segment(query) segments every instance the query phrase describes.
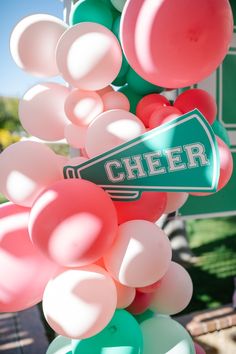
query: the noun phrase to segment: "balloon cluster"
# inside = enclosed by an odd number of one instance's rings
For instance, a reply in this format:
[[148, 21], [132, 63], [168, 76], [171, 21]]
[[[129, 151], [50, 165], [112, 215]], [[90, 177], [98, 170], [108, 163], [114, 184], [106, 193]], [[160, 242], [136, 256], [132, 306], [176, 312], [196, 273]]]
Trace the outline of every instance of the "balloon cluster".
[[[168, 236], [154, 223], [162, 214], [173, 212], [185, 203], [188, 197], [187, 193], [144, 192], [139, 200], [130, 202], [112, 201], [105, 191], [89, 181], [63, 179], [63, 165], [76, 165], [134, 138], [194, 108], [199, 108], [211, 125], [215, 120], [217, 108], [214, 99], [205, 91], [198, 89], [186, 90], [172, 103], [165, 96], [165, 91], [193, 84], [209, 75], [222, 61], [227, 51], [232, 32], [232, 14], [227, 0], [200, 0], [196, 2], [169, 0], [161, 1], [139, 0], [84, 0], [78, 2], [72, 11], [69, 26], [53, 16], [40, 14], [27, 17], [17, 24], [12, 34], [10, 43], [12, 56], [19, 67], [35, 76], [48, 77], [60, 74], [70, 86], [47, 82], [36, 85], [26, 92], [19, 105], [20, 121], [27, 132], [43, 140], [56, 141], [65, 138], [70, 146], [81, 150], [81, 157], [70, 158], [57, 155], [43, 143], [26, 141], [13, 144], [0, 155], [0, 191], [11, 201], [0, 207], [0, 311], [21, 311], [43, 300], [44, 315], [50, 326], [60, 335], [50, 346], [47, 353], [76, 353], [163, 354], [170, 351], [174, 354], [191, 354], [202, 351], [195, 346], [186, 330], [168, 316], [184, 310], [192, 296], [192, 282], [184, 268], [171, 260], [171, 248]], [[220, 190], [228, 181], [232, 172], [232, 157], [227, 145], [218, 137], [220, 156]], [[224, 128], [218, 125], [218, 133]]]

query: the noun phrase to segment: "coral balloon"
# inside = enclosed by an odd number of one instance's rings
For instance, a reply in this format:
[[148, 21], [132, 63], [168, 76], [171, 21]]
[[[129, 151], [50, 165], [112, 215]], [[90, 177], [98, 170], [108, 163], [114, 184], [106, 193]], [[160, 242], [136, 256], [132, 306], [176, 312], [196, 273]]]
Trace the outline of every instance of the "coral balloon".
[[167, 199], [167, 193], [161, 192], [143, 192], [138, 200], [132, 201], [131, 202], [125, 201], [113, 201], [117, 212], [118, 218], [118, 223], [121, 224], [127, 221], [136, 219], [140, 219], [149, 221], [154, 222], [159, 219], [164, 212], [166, 207]]
[[177, 210], [183, 206], [187, 200], [189, 195], [188, 193], [182, 192], [168, 192], [167, 195], [167, 202], [166, 207], [164, 213], [166, 214], [171, 213]]
[[206, 354], [205, 350], [197, 343], [195, 341], [194, 344], [196, 354]]
[[45, 190], [35, 202], [31, 211], [29, 223], [29, 229], [31, 237], [35, 245], [56, 262], [62, 265], [69, 266], [83, 266], [94, 262], [100, 258], [109, 248], [113, 242], [117, 232], [117, 218], [114, 206], [108, 195], [98, 186], [86, 180], [80, 180], [66, 179], [53, 184]]
[[210, 124], [214, 124], [213, 123], [216, 117], [217, 111], [217, 107], [216, 102], [212, 95], [210, 95], [207, 91], [200, 89], [191, 89], [185, 91], [177, 97], [177, 98], [174, 103], [174, 106], [178, 109], [184, 113], [186, 113], [196, 108], [201, 112]]
[[123, 93], [114, 91], [113, 92], [109, 92], [103, 95], [103, 96], [104, 111], [106, 111], [114, 109], [120, 109], [124, 110], [129, 111], [130, 107], [130, 104], [128, 99]]
[[[169, 267], [166, 273], [161, 280], [160, 286], [154, 292], [150, 308], [155, 311], [159, 313], [167, 314], [172, 315], [177, 313], [183, 310], [189, 303], [191, 299], [193, 291], [193, 287], [191, 279], [189, 275], [185, 269], [181, 266], [175, 262], [171, 262]], [[172, 298], [174, 293], [174, 299]]]
[[112, 86], [109, 85], [104, 88], [96, 91], [99, 95], [102, 99], [104, 95], [109, 92], [113, 92], [114, 91], [112, 87]]
[[41, 254], [31, 243], [28, 232], [28, 222], [30, 209], [18, 206], [11, 203], [7, 203], [0, 206], [0, 312], [14, 312], [23, 310], [32, 306], [41, 301], [46, 284], [55, 274], [58, 270], [58, 266], [53, 263]]
[[133, 314], [133, 315], [137, 315], [142, 313], [146, 311], [149, 307], [152, 299], [152, 294], [150, 293], [144, 293], [137, 291], [133, 302], [128, 306], [126, 310]]
[[125, 286], [117, 281], [114, 280], [115, 282], [117, 293], [117, 308], [121, 309], [124, 308], [128, 307], [133, 301], [134, 300], [136, 291], [135, 288]]
[[171, 256], [171, 249], [169, 239], [159, 227], [150, 222], [142, 220], [132, 220], [134, 221], [129, 221], [119, 226], [118, 234], [112, 246], [104, 257], [104, 262], [107, 269], [117, 281], [125, 285], [132, 287], [142, 287], [153, 283], [163, 277], [169, 267]]
[[103, 102], [101, 98], [98, 93], [90, 91], [85, 91], [74, 89], [68, 96], [65, 102], [65, 112], [69, 120], [73, 123], [80, 126], [88, 126], [96, 116], [103, 112]]
[[121, 26], [121, 40], [124, 52], [127, 59], [132, 68], [142, 77], [146, 80], [156, 85], [171, 88], [175, 88], [189, 86], [202, 80], [211, 74], [219, 65], [223, 60], [227, 53], [232, 36], [233, 26], [233, 19], [231, 9], [228, 0], [201, 0], [197, 1], [175, 0], [129, 0], [122, 13]]
[[114, 34], [108, 29], [100, 24], [89, 22], [84, 22], [70, 28], [63, 34], [58, 43], [56, 54], [57, 65], [64, 79], [72, 85], [84, 90], [98, 90], [103, 88], [110, 84], [116, 77], [120, 69], [122, 61], [122, 52], [118, 41]]
[[17, 24], [12, 33], [10, 40], [10, 48], [13, 59], [20, 68], [34, 75], [46, 77], [58, 75], [59, 73], [56, 63], [55, 52], [58, 40], [67, 28], [67, 25], [60, 19], [47, 14], [35, 14], [24, 18]]
[[62, 171], [60, 168], [57, 155], [45, 145], [37, 142], [23, 141], [11, 145], [2, 152], [0, 156], [0, 191], [12, 202], [20, 205], [30, 207], [41, 192], [45, 188], [50, 184], [62, 178]]
[[64, 128], [69, 122], [64, 112], [64, 103], [70, 91], [67, 87], [56, 83], [43, 83], [35, 86], [28, 90], [19, 104], [19, 117], [23, 127], [28, 133], [41, 139], [50, 141], [59, 140], [64, 138]]
[[91, 265], [83, 268], [68, 270], [60, 274], [49, 282], [45, 290], [43, 297], [43, 309], [45, 317], [50, 326], [59, 334], [74, 339], [81, 339], [88, 338], [97, 334], [109, 323], [115, 311], [117, 301], [116, 288], [112, 279], [106, 271], [100, 267], [95, 265]]
[[153, 129], [173, 119], [178, 117], [182, 115], [181, 111], [176, 108], [172, 106], [167, 106], [165, 107], [158, 107], [152, 114], [149, 121], [149, 128], [152, 129]]
[[64, 134], [66, 139], [68, 143], [71, 147], [80, 149], [85, 147], [86, 135], [87, 131], [87, 127], [82, 126], [78, 126], [74, 124], [68, 124], [65, 128], [65, 130]]
[[71, 339], [61, 336], [57, 336], [50, 344], [47, 350], [46, 354], [70, 354], [71, 352]]
[[155, 94], [150, 94], [143, 97], [139, 102], [136, 108], [136, 114], [143, 122], [145, 126], [145, 127], [149, 127], [149, 121], [152, 114], [157, 108], [162, 107], [170, 106], [170, 103], [167, 98], [166, 98], [162, 95], [154, 93]]
[[90, 158], [98, 155], [111, 149], [144, 133], [145, 132], [145, 128], [141, 121], [137, 117], [131, 113], [123, 110], [112, 110], [103, 113], [97, 117], [95, 121], [92, 122], [88, 129], [86, 139], [86, 143], [85, 147], [87, 153]]
[[143, 293], [147, 293], [147, 294], [155, 292], [156, 288], [157, 290], [161, 284], [161, 278], [160, 280], [150, 285], [145, 287], [137, 288], [138, 291]]

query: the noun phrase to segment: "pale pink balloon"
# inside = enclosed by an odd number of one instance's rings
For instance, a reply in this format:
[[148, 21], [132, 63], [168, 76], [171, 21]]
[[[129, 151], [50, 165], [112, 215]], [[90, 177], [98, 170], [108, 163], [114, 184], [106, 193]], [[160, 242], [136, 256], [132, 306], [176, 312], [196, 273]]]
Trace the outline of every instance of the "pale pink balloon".
[[211, 74], [219, 65], [223, 60], [228, 51], [233, 31], [233, 18], [229, 2], [228, 0], [201, 0], [197, 1], [175, 0], [129, 0], [122, 14], [121, 25], [121, 41], [125, 55], [129, 63], [136, 72], [147, 81], [162, 87], [175, 88], [189, 86], [202, 80]]
[[167, 195], [167, 204], [164, 213], [166, 214], [171, 213], [177, 210], [183, 206], [187, 200], [189, 195], [188, 193], [182, 192], [168, 192]]
[[68, 143], [71, 147], [80, 149], [85, 147], [85, 142], [87, 130], [87, 127], [83, 126], [80, 126], [70, 123], [67, 125], [66, 125], [64, 133], [66, 139]]
[[64, 111], [64, 103], [69, 93], [69, 89], [63, 85], [55, 83], [41, 83], [28, 90], [19, 104], [19, 117], [23, 127], [28, 133], [41, 139], [50, 141], [59, 140], [64, 138], [64, 128], [69, 122]]
[[96, 91], [99, 95], [101, 98], [107, 93], [109, 92], [113, 92], [115, 90], [112, 88], [113, 87], [109, 85], [104, 88]]
[[93, 183], [82, 179], [65, 179], [50, 185], [39, 197], [34, 204], [31, 211], [29, 223], [29, 230], [32, 241], [36, 246], [50, 258], [59, 264], [71, 267], [82, 266], [96, 262], [111, 246], [117, 234], [117, 217], [115, 209], [111, 200], [108, 195], [104, 190]]
[[165, 275], [162, 277], [160, 286], [156, 290], [153, 294], [152, 301], [150, 307], [151, 309], [160, 313], [172, 315], [177, 313], [181, 311], [186, 308], [190, 301], [192, 296], [193, 290], [193, 286], [192, 281], [189, 275], [185, 269], [180, 265], [174, 262], [171, 262], [167, 271]]
[[63, 155], [56, 154], [56, 156], [60, 170], [63, 170], [64, 166], [66, 166], [68, 161], [68, 157]]
[[119, 42], [114, 34], [107, 28], [97, 23], [91, 22], [84, 22], [69, 28], [64, 34], [63, 34], [58, 43], [56, 54], [57, 65], [64, 79], [73, 86], [85, 90], [90, 90], [95, 91], [103, 88], [110, 84], [117, 76], [121, 67], [122, 61], [122, 53]]
[[104, 111], [106, 111], [114, 109], [120, 109], [124, 110], [129, 111], [130, 107], [130, 104], [128, 98], [122, 93], [121, 92], [113, 91], [114, 92], [109, 92], [103, 95], [102, 98], [104, 107]]
[[47, 14], [33, 14], [35, 15], [28, 16], [22, 19], [15, 27], [11, 35], [10, 42], [10, 48], [13, 59], [20, 68], [34, 75], [46, 77], [58, 75], [59, 73], [56, 62], [55, 52], [58, 41], [67, 28], [67, 25], [60, 19]]
[[101, 98], [98, 93], [91, 91], [86, 91], [75, 89], [68, 96], [65, 102], [65, 112], [69, 120], [74, 124], [81, 126], [88, 126], [93, 120], [98, 115], [103, 112], [103, 102]]
[[22, 310], [30, 307], [41, 301], [46, 284], [55, 274], [58, 270], [58, 266], [53, 263], [39, 252], [31, 243], [28, 232], [28, 222], [30, 209], [18, 206], [11, 203], [7, 203], [0, 206], [0, 312], [13, 312]]
[[195, 341], [194, 344], [196, 354], [206, 354], [205, 350], [197, 343]]
[[108, 273], [100, 267], [95, 265], [91, 265], [83, 268], [68, 270], [62, 273], [49, 282], [45, 290], [43, 298], [43, 309], [46, 319], [51, 327], [59, 334], [70, 338], [79, 339], [84, 339], [93, 336], [101, 331], [110, 321], [116, 309], [117, 299], [116, 288], [114, 282]]
[[77, 156], [79, 157], [73, 157], [67, 160], [66, 164], [63, 166], [76, 166], [81, 164], [89, 160], [87, 158], [82, 156]]
[[11, 145], [2, 152], [0, 156], [0, 191], [12, 202], [20, 205], [30, 207], [38, 196], [47, 186], [56, 181], [62, 179], [63, 175], [58, 162], [58, 157], [50, 148], [43, 144], [37, 142], [23, 141]]
[[135, 288], [131, 287], [128, 287], [122, 284], [115, 280], [114, 281], [116, 286], [117, 294], [117, 308], [125, 308], [129, 306], [133, 301], [135, 297], [136, 292]]
[[105, 112], [98, 116], [91, 124], [88, 128], [85, 147], [87, 153], [90, 158], [98, 155], [126, 142], [139, 136], [145, 132], [146, 130], [142, 122], [133, 114], [129, 112], [122, 110], [118, 109]]
[[118, 234], [112, 246], [104, 257], [104, 262], [107, 269], [117, 281], [124, 285], [132, 287], [143, 287], [151, 284], [163, 277], [169, 266], [171, 258], [171, 246], [168, 238], [162, 230], [156, 225], [148, 221], [140, 220], [133, 220], [120, 225], [118, 229]]

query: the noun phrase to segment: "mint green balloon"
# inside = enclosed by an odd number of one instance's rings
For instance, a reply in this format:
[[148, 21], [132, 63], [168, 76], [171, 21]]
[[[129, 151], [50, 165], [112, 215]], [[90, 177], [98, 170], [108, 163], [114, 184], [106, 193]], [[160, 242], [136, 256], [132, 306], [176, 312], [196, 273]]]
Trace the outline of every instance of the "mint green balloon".
[[79, 1], [75, 6], [71, 13], [70, 20], [70, 24], [73, 25], [83, 22], [93, 22], [98, 23], [110, 29], [112, 28], [113, 21], [113, 17], [111, 9], [104, 2], [100, 0], [82, 0], [84, 1]]
[[115, 314], [110, 322], [101, 332], [94, 336], [90, 338], [82, 340], [72, 340], [72, 353], [75, 354], [142, 354], [143, 341], [142, 340], [142, 334], [139, 325], [132, 315], [128, 312], [124, 310], [116, 310]]
[[183, 326], [176, 321], [167, 316], [159, 315], [155, 317], [142, 322], [140, 326], [143, 334], [143, 354], [164, 354], [168, 353], [175, 354], [195, 354], [194, 344], [192, 339], [188, 333]]
[[129, 86], [130, 85], [126, 85], [117, 90], [119, 91], [117, 92], [123, 92], [121, 93], [125, 94], [128, 99], [130, 103], [130, 112], [136, 114], [136, 107], [138, 103], [142, 98], [143, 96], [138, 94], [132, 90]]
[[141, 323], [146, 320], [152, 318], [156, 315], [154, 311], [153, 313], [153, 311], [149, 309], [144, 312], [140, 314], [136, 315], [134, 315], [134, 316], [138, 323]]
[[230, 139], [226, 129], [225, 128], [221, 122], [217, 120], [215, 120], [212, 126], [212, 128], [215, 134], [224, 141], [227, 146], [230, 147]]
[[112, 4], [118, 11], [122, 12], [124, 7], [127, 0], [110, 0]]
[[163, 91], [163, 88], [152, 84], [145, 80], [141, 77], [130, 67], [129, 71], [127, 73], [127, 77], [126, 75], [127, 82], [132, 89], [136, 92], [141, 95], [145, 95], [153, 93], [159, 93]]
[[63, 336], [57, 336], [50, 344], [47, 350], [46, 354], [72, 354], [71, 349], [71, 339], [68, 338]]

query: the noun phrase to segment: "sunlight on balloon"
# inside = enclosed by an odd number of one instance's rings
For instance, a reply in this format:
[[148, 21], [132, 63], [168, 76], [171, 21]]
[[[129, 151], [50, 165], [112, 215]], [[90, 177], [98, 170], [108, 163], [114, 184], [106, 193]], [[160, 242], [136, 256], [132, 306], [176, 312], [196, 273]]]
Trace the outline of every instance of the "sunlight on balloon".
[[[13, 171], [11, 172], [10, 172], [6, 182], [6, 189], [9, 195], [14, 195], [15, 200], [20, 200], [27, 199], [29, 195], [30, 195], [35, 192], [36, 187], [37, 189], [37, 184], [30, 178], [18, 171]], [[16, 185], [16, 180], [18, 185], [17, 187]]]
[[137, 121], [134, 121], [126, 119], [120, 119], [120, 120], [109, 123], [107, 127], [107, 131], [117, 137], [121, 139], [125, 142], [127, 139], [129, 140], [132, 133], [132, 136], [137, 136], [143, 133], [141, 130], [140, 125], [137, 124]]

